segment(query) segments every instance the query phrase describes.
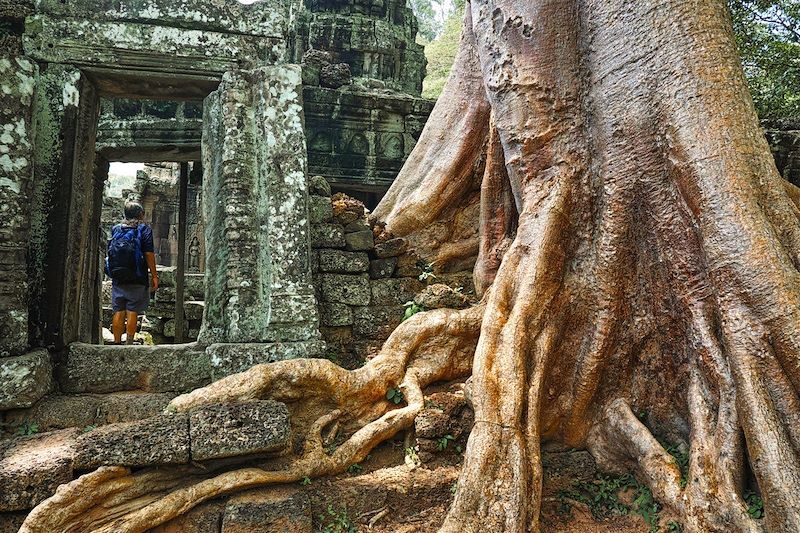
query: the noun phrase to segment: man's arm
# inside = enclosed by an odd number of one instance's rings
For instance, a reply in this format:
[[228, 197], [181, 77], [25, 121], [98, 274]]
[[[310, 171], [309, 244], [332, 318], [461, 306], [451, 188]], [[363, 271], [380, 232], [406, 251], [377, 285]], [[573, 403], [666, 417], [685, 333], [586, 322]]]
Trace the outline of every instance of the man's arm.
[[159, 285], [159, 281], [158, 274], [156, 268], [156, 263], [155, 256], [153, 252], [145, 252], [144, 255], [147, 264], [151, 274], [151, 290], [156, 291]]

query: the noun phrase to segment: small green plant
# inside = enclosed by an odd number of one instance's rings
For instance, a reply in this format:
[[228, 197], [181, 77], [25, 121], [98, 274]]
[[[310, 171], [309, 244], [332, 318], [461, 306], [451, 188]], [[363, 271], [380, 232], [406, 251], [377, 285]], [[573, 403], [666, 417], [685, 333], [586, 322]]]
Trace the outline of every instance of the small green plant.
[[39, 428], [38, 424], [25, 420], [22, 425], [17, 428], [16, 434], [20, 436], [29, 436], [35, 434], [39, 432]]
[[389, 388], [386, 394], [386, 399], [396, 405], [401, 404], [404, 400], [404, 396], [401, 390], [394, 388]]
[[629, 507], [619, 500], [618, 493], [622, 490], [636, 488], [636, 481], [631, 475], [626, 475], [617, 477], [601, 475], [596, 479], [589, 482], [585, 481], [578, 481], [574, 483], [572, 489], [559, 492], [560, 510], [566, 513], [571, 511], [568, 500], [579, 502], [587, 505], [592, 515], [597, 519], [601, 519], [611, 516], [628, 514]]
[[420, 465], [420, 461], [415, 447], [407, 447], [404, 451], [406, 456], [410, 461], [416, 465]]
[[82, 431], [83, 433], [87, 433], [93, 431], [97, 426], [93, 424], [92, 425], [88, 425], [85, 427], [84, 427]]
[[346, 507], [334, 508], [332, 504], [328, 504], [326, 512], [319, 517], [320, 523], [320, 529], [315, 533], [357, 533], [357, 528], [349, 516]]
[[681, 533], [683, 532], [683, 528], [682, 524], [674, 520], [672, 520], [667, 523], [666, 527], [666, 531], [669, 533]]
[[453, 483], [450, 488], [450, 492], [454, 495], [457, 491], [458, 486], [457, 481]]
[[422, 261], [418, 261], [417, 265], [422, 271], [418, 278], [421, 281], [425, 281], [429, 279], [435, 279], [436, 277], [433, 272], [433, 263], [426, 263]]
[[300, 485], [302, 486], [306, 486], [311, 484], [312, 480], [307, 476], [306, 476], [300, 481]]
[[424, 308], [412, 301], [409, 301], [404, 304], [405, 309], [402, 321], [404, 321], [408, 319], [414, 315], [420, 312], [424, 311]]
[[686, 486], [688, 479], [689, 453], [682, 450], [686, 449], [678, 445], [668, 444], [661, 442], [662, 445], [669, 454], [673, 456], [680, 470], [681, 474], [680, 485], [682, 488]]
[[357, 464], [350, 465], [347, 470], [348, 473], [353, 474], [358, 474], [362, 472], [363, 468], [360, 464], [356, 463]]
[[747, 511], [750, 516], [755, 519], [762, 519], [764, 515], [763, 499], [756, 493], [748, 490], [744, 494], [744, 499], [747, 505]]
[[454, 440], [454, 436], [448, 434], [438, 439], [437, 440], [437, 451], [444, 451], [449, 447], [450, 442]]
[[660, 505], [654, 499], [652, 493], [648, 487], [636, 483], [637, 495], [633, 502], [635, 512], [640, 515], [648, 526], [650, 526], [649, 533], [657, 533], [659, 530], [659, 519]]

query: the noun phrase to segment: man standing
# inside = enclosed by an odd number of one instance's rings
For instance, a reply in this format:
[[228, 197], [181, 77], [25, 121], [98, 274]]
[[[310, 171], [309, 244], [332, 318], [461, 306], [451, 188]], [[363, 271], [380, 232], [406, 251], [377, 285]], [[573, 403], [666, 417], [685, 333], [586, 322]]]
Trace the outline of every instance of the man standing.
[[[112, 279], [112, 301], [113, 315], [112, 328], [115, 344], [121, 344], [123, 330], [127, 331], [126, 344], [132, 344], [137, 328], [138, 314], [143, 313], [149, 305], [150, 293], [158, 288], [159, 281], [155, 262], [152, 228], [144, 222], [144, 208], [137, 202], [126, 202], [124, 209], [125, 220], [112, 228], [112, 237], [108, 244], [108, 256], [106, 262], [106, 272]], [[148, 280], [148, 268], [151, 275], [152, 281]]]

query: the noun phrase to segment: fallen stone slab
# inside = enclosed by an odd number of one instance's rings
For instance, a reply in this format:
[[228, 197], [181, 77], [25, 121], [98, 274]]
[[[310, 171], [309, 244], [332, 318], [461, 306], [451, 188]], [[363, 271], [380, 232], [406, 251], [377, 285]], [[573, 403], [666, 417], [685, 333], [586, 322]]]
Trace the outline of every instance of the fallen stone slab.
[[72, 458], [78, 434], [78, 430], [63, 430], [0, 442], [0, 512], [17, 511], [31, 509], [54, 493], [57, 487], [72, 480], [73, 476]]
[[240, 493], [230, 498], [225, 509], [221, 533], [282, 533], [286, 532], [299, 533], [311, 533], [313, 529], [310, 499], [304, 492], [296, 488], [283, 486], [264, 489], [256, 489]]
[[75, 454], [73, 466], [77, 470], [87, 470], [108, 465], [136, 467], [157, 465], [188, 464], [190, 457], [189, 429], [188, 414], [184, 413], [165, 414], [134, 422], [107, 425], [81, 434], [75, 444]]
[[207, 354], [194, 343], [190, 344], [151, 346], [108, 346], [74, 343], [69, 346], [64, 363], [57, 369], [57, 379], [62, 391], [68, 393], [105, 393], [136, 390], [148, 392], [186, 392], [207, 384], [211, 381], [211, 367]]
[[106, 394], [55, 394], [44, 397], [30, 408], [9, 411], [5, 413], [5, 422], [11, 429], [26, 424], [35, 424], [41, 432], [72, 427], [84, 429], [91, 426], [99, 426], [113, 423], [128, 422], [151, 417], [161, 413], [176, 393], [119, 392]]
[[262, 400], [236, 404], [220, 404], [201, 407], [191, 411], [189, 415], [189, 433], [191, 441], [191, 458], [195, 461], [200, 461], [238, 456], [275, 454], [283, 451], [289, 446], [290, 432], [289, 413], [285, 404], [270, 400]]
[[4, 410], [29, 407], [52, 390], [53, 386], [53, 372], [50, 355], [47, 350], [41, 349], [20, 356], [0, 358], [0, 410]]
[[212, 500], [212, 501], [198, 505], [190, 511], [148, 531], [148, 533], [218, 533], [226, 504], [225, 500]]

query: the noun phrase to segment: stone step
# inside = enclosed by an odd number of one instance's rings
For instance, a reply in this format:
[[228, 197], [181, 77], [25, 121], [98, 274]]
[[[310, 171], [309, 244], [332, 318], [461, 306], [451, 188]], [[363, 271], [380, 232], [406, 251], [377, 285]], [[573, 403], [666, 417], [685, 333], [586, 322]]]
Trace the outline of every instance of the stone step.
[[55, 394], [44, 397], [30, 408], [4, 412], [4, 425], [12, 431], [24, 426], [35, 427], [41, 432], [74, 427], [82, 429], [114, 423], [127, 422], [151, 417], [161, 413], [176, 393], [149, 393], [133, 391], [104, 394]]
[[187, 392], [228, 375], [246, 370], [253, 365], [301, 357], [317, 357], [326, 352], [326, 346], [323, 340], [313, 339], [308, 341], [268, 343], [212, 344], [205, 349], [196, 343], [152, 346], [126, 345], [121, 346], [72, 343], [56, 368], [56, 379], [61, 391], [65, 393], [105, 393], [135, 391], [159, 393], [166, 392]]
[[291, 428], [286, 404], [269, 400], [259, 400], [245, 403], [203, 406], [186, 413], [164, 414], [133, 422], [111, 424], [86, 431], [74, 429], [62, 430], [0, 442], [0, 513], [30, 509], [54, 493], [58, 485], [71, 481], [77, 473], [106, 465], [138, 467], [183, 464], [232, 457], [265, 457], [282, 453], [289, 447]]
[[185, 392], [208, 384], [211, 380], [211, 367], [209, 359], [203, 350], [194, 343], [156, 346], [115, 346], [74, 343], [69, 346], [63, 362], [57, 366], [56, 375], [61, 391], [67, 393], [107, 393], [137, 390], [148, 392]]

